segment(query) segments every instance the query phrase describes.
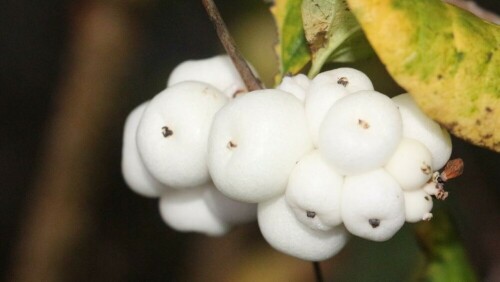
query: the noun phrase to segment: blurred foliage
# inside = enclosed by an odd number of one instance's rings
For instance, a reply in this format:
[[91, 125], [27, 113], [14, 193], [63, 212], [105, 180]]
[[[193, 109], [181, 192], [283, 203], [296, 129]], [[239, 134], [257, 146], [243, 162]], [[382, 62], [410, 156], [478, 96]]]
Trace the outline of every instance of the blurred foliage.
[[471, 268], [464, 248], [461, 241], [458, 237], [456, 227], [452, 224], [452, 220], [446, 212], [441, 209], [434, 212], [434, 218], [429, 222], [421, 222], [416, 225], [415, 230], [418, 241], [424, 253], [425, 257], [424, 265], [415, 278], [419, 281], [428, 281], [439, 282], [456, 281], [471, 282], [478, 281], [474, 272]]

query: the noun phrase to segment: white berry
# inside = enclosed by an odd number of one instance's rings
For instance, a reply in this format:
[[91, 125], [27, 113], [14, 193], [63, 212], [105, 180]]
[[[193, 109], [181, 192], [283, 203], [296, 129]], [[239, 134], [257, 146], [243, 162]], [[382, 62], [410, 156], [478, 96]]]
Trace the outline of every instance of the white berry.
[[337, 227], [327, 231], [317, 230], [311, 229], [297, 220], [292, 210], [287, 204], [283, 196], [258, 204], [258, 221], [261, 232], [264, 237], [269, 244], [276, 249], [284, 253], [304, 260], [315, 261], [319, 261], [327, 259], [333, 256], [341, 250], [348, 240], [348, 234], [342, 226]]
[[319, 134], [319, 150], [328, 162], [340, 171], [348, 175], [365, 172], [383, 166], [389, 159], [395, 151], [401, 139], [402, 131], [402, 125], [400, 113], [392, 101], [386, 96], [374, 91], [358, 91], [338, 100], [329, 110], [321, 126]]
[[418, 189], [411, 191], [404, 191], [405, 207], [405, 216], [407, 222], [416, 222], [424, 220], [429, 220], [432, 216], [431, 212], [433, 205], [432, 197], [428, 194], [422, 189]]
[[324, 230], [328, 230], [335, 226], [341, 224], [340, 206], [342, 186], [344, 180], [343, 176], [336, 171], [324, 161], [318, 151], [315, 150], [302, 158], [292, 171], [286, 191], [286, 199], [298, 220], [313, 229]]
[[428, 149], [421, 143], [413, 139], [403, 138], [396, 151], [390, 159], [385, 168], [396, 180], [400, 185], [403, 190], [413, 190], [421, 188], [431, 177], [433, 172], [432, 161], [432, 156]]
[[236, 94], [248, 91], [237, 70], [228, 55], [219, 55], [210, 58], [197, 60], [188, 60], [178, 65], [172, 72], [168, 80], [167, 86], [171, 86], [177, 83], [187, 81], [196, 81], [208, 83], [224, 93], [227, 97], [232, 98]]
[[364, 174], [349, 176], [346, 177], [342, 193], [341, 210], [342, 219], [346, 228], [354, 235], [367, 239], [375, 241], [384, 241], [389, 239], [403, 226], [405, 219], [404, 195], [397, 182], [383, 169], [377, 169]]
[[122, 158], [121, 167], [123, 176], [128, 186], [135, 192], [143, 196], [150, 197], [157, 197], [168, 188], [153, 177], [146, 168], [139, 154], [136, 143], [136, 134], [139, 122], [146, 107], [148, 102], [145, 102], [134, 109], [127, 118], [125, 123], [123, 137]]
[[348, 95], [349, 93], [347, 89], [341, 85], [338, 84], [334, 81], [325, 80], [321, 73], [312, 80], [312, 81], [307, 93], [305, 101], [305, 110], [308, 126], [315, 146], [318, 146], [318, 136], [320, 127], [328, 111], [336, 101]]
[[229, 225], [219, 218], [211, 211], [204, 198], [205, 191], [210, 188], [211, 183], [195, 188], [180, 190], [173, 189], [162, 195], [159, 202], [160, 213], [164, 221], [172, 228], [178, 231], [185, 232], [198, 232], [213, 236], [219, 236], [224, 234], [230, 229]]
[[229, 224], [233, 225], [242, 224], [256, 220], [257, 216], [257, 205], [238, 201], [228, 198], [213, 186], [211, 188], [206, 190], [204, 197], [207, 204], [211, 211], [219, 218], [223, 221]]
[[358, 70], [351, 68], [343, 67], [345, 68], [339, 68], [328, 71], [323, 72], [317, 75], [313, 80], [313, 81], [325, 83], [330, 84], [335, 84], [344, 87], [348, 92], [352, 93], [364, 90], [374, 90], [373, 85], [370, 79], [362, 72]]
[[445, 165], [450, 157], [452, 149], [451, 139], [449, 133], [437, 123], [425, 115], [420, 109], [409, 94], [402, 94], [392, 98], [399, 108], [403, 122], [403, 136], [407, 138], [412, 138], [424, 144], [431, 153], [433, 159], [432, 166], [434, 170], [439, 170]]
[[222, 193], [231, 198], [246, 202], [260, 202], [283, 193], [286, 187], [291, 170], [300, 157], [313, 148], [306, 126], [303, 107], [300, 101], [288, 93], [278, 90], [269, 89], [251, 92], [234, 99], [219, 111], [215, 117], [209, 139], [208, 166], [215, 185]]
[[294, 76], [285, 76], [282, 81], [276, 88], [277, 89], [290, 93], [300, 100], [300, 101], [304, 101], [305, 99], [307, 90], [309, 86], [310, 82], [309, 78], [306, 75], [302, 74], [298, 74]]
[[146, 166], [153, 176], [161, 182], [173, 188], [187, 188], [202, 185], [210, 180], [206, 162], [208, 137], [213, 117], [218, 110], [226, 103], [227, 99], [222, 93], [210, 85], [199, 82], [181, 82], [166, 89], [154, 97], [145, 110], [137, 131], [137, 144], [142, 158]]

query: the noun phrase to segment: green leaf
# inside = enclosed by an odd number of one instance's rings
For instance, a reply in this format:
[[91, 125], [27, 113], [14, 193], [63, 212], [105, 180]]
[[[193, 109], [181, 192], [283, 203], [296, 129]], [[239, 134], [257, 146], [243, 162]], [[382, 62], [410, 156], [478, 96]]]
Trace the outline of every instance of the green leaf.
[[311, 56], [307, 44], [304, 33], [301, 11], [302, 0], [276, 0], [274, 5], [271, 8], [271, 13], [273, 14], [278, 30], [279, 41], [276, 47], [276, 52], [279, 59], [279, 70], [280, 72], [276, 78], [277, 83], [280, 82], [284, 75], [295, 74], [301, 71], [307, 63], [311, 60]]
[[443, 125], [456, 136], [475, 144], [500, 152], [500, 87], [500, 26], [485, 21], [468, 12], [438, 0], [348, 0], [349, 5], [362, 27], [370, 43], [392, 77], [407, 91], [412, 95], [424, 112]]
[[442, 211], [437, 211], [430, 222], [421, 222], [415, 228], [417, 239], [425, 255], [425, 264], [417, 275], [417, 281], [424, 281], [441, 282], [456, 281], [473, 282], [478, 280], [468, 261], [464, 247], [456, 234], [456, 229], [453, 225], [448, 214]]
[[365, 58], [371, 54], [371, 48], [366, 40], [359, 24], [354, 16], [349, 9], [345, 1], [339, 0], [304, 0], [302, 4], [302, 15], [305, 33], [312, 55], [312, 65], [308, 75], [312, 77], [319, 73], [324, 64], [330, 62], [349, 62], [360, 59]]

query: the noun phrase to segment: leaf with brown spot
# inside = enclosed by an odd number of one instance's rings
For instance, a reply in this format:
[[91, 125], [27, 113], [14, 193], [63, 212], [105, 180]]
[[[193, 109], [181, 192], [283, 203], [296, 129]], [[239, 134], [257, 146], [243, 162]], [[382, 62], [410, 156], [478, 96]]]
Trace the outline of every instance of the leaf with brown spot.
[[368, 57], [373, 52], [359, 24], [344, 0], [304, 0], [302, 4], [302, 16], [305, 34], [312, 56], [312, 65], [308, 75], [312, 77], [319, 73], [324, 64], [330, 62], [349, 62]]

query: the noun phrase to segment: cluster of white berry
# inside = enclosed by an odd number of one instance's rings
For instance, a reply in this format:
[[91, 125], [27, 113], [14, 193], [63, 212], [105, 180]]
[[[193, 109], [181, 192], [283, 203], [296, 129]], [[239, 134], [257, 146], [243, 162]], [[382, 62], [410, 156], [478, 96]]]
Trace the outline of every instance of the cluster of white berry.
[[178, 66], [171, 75], [166, 89], [131, 113], [125, 126], [122, 169], [128, 185], [137, 192], [147, 196], [160, 197], [160, 210], [164, 219], [172, 228], [183, 231], [196, 231], [214, 235], [224, 234], [233, 225], [257, 218], [262, 235], [273, 247], [287, 254], [306, 260], [324, 260], [336, 254], [347, 242], [349, 233], [374, 241], [389, 240], [405, 223], [431, 219], [432, 196], [443, 199], [446, 195], [435, 172], [446, 164], [451, 154], [451, 143], [449, 134], [421, 112], [408, 94], [390, 98], [373, 90], [373, 86], [366, 74], [351, 68], [341, 68], [321, 73], [311, 80], [303, 75], [285, 78], [277, 88], [253, 91], [242, 95], [235, 95], [247, 91], [236, 70], [227, 56], [218, 56], [210, 59], [186, 62]]

